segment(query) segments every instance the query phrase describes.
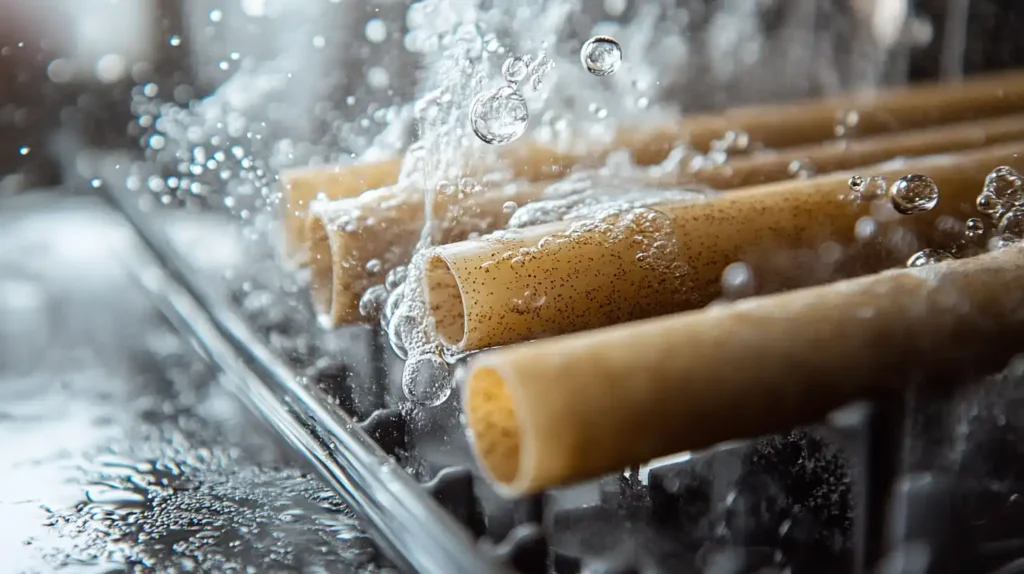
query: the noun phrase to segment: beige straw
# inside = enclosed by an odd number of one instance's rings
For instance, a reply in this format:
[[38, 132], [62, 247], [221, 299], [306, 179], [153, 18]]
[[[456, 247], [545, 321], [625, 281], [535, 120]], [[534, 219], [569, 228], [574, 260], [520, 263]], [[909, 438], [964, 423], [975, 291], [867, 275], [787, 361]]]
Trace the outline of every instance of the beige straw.
[[[761, 293], [828, 281], [883, 269], [900, 263], [921, 247], [945, 248], [963, 239], [963, 220], [977, 214], [974, 204], [989, 171], [1000, 165], [1024, 168], [1024, 142], [1016, 142], [947, 156], [933, 156], [861, 170], [864, 176], [885, 176], [890, 183], [911, 173], [931, 176], [941, 191], [937, 206], [928, 212], [902, 216], [879, 209], [879, 203], [864, 202], [855, 206], [842, 197], [848, 192], [849, 173], [747, 188], [699, 203], [668, 204], [630, 211], [596, 220], [577, 221], [499, 233], [493, 236], [436, 247], [428, 258], [425, 285], [429, 310], [443, 344], [464, 352], [702, 307], [721, 295], [722, 274], [729, 264], [746, 262]], [[877, 228], [875, 240], [859, 242], [855, 239], [856, 227]], [[866, 218], [875, 209], [878, 219]]]
[[[535, 181], [556, 177], [575, 165], [597, 166], [611, 150], [629, 149], [637, 165], [654, 165], [664, 160], [673, 149], [684, 143], [701, 152], [706, 151], [729, 134], [737, 141], [748, 140], [747, 149], [784, 147], [829, 140], [838, 135], [859, 137], [956, 121], [997, 116], [1021, 110], [1024, 106], [1024, 72], [1014, 70], [977, 76], [963, 83], [953, 84], [933, 83], [889, 89], [874, 93], [857, 93], [816, 100], [737, 108], [722, 113], [692, 116], [659, 125], [623, 131], [611, 145], [600, 145], [597, 150], [582, 140], [573, 143], [581, 149], [561, 152], [536, 143], [526, 142], [502, 150], [503, 161], [518, 178]], [[329, 200], [350, 197], [366, 190], [392, 185], [397, 182], [401, 161], [397, 160], [345, 167], [313, 168], [289, 172], [284, 185], [284, 251], [294, 263], [303, 263], [306, 243], [305, 221], [311, 200], [321, 193]], [[487, 165], [467, 173], [487, 173]]]
[[[310, 214], [308, 235], [311, 239], [309, 264], [313, 273], [311, 287], [314, 304], [327, 325], [337, 325], [361, 320], [357, 303], [367, 288], [382, 281], [387, 272], [409, 261], [423, 225], [423, 198], [418, 194], [389, 189], [359, 197], [323, 204]], [[697, 182], [721, 189], [789, 178], [793, 163], [823, 171], [829, 171], [874, 163], [900, 155], [921, 155], [953, 151], [1024, 138], [1024, 114], [876, 136], [861, 139], [755, 153], [731, 160], [725, 165], [672, 176], [650, 176], [647, 183], [664, 186], [676, 186]], [[445, 227], [442, 242], [462, 241], [472, 233], [487, 233], [504, 227], [510, 217], [503, 206], [510, 201], [519, 206], [543, 197], [546, 185], [538, 183], [487, 189], [457, 200], [462, 203], [460, 216]], [[435, 213], [448, 213], [453, 198], [443, 198], [435, 208]], [[380, 269], [375, 273], [366, 272], [370, 261], [380, 262]]]
[[1001, 368], [1019, 350], [1024, 331], [1024, 283], [1024, 247], [1014, 246], [999, 251], [922, 268], [900, 270], [764, 297], [487, 352], [473, 361], [463, 392], [463, 404], [476, 455], [484, 472], [506, 496], [516, 496], [593, 477], [662, 456], [811, 423], [849, 400], [916, 383], [960, 382]]

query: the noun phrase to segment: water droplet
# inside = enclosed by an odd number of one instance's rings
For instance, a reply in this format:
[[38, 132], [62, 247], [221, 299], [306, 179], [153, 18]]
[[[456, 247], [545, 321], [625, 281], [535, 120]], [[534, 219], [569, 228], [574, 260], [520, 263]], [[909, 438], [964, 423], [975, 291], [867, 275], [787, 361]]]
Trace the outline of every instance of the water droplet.
[[735, 299], [751, 295], [753, 290], [754, 285], [753, 270], [750, 265], [744, 262], [734, 262], [726, 267], [723, 271], [721, 279], [721, 283], [723, 296], [731, 299]]
[[223, 12], [218, 9], [213, 9], [209, 14], [209, 20], [216, 23], [221, 21], [223, 17]]
[[953, 260], [953, 256], [946, 252], [941, 250], [928, 248], [920, 251], [911, 256], [906, 263], [906, 267], [911, 268], [921, 267], [943, 262]]
[[515, 202], [511, 201], [503, 203], [503, 212], [506, 214], [512, 214], [517, 210], [518, 206]]
[[993, 194], [1003, 207], [1018, 206], [1024, 203], [1024, 180], [1016, 170], [1006, 166], [1000, 166], [991, 171], [985, 179], [984, 191]]
[[872, 240], [877, 236], [878, 228], [878, 223], [876, 219], [870, 216], [862, 216], [857, 221], [855, 225], [854, 234], [858, 241], [865, 242]]
[[31, 148], [28, 146], [21, 146], [19, 150], [20, 155], [25, 156], [26, 156], [31, 152]]
[[502, 66], [502, 75], [506, 82], [513, 84], [517, 84], [522, 81], [526, 77], [529, 70], [529, 62], [523, 58], [513, 56], [506, 59]]
[[407, 276], [407, 268], [404, 266], [400, 266], [395, 268], [387, 274], [385, 281], [385, 285], [388, 291], [393, 291], [406, 282], [405, 281]]
[[1013, 208], [1006, 212], [1001, 219], [998, 226], [998, 233], [1001, 235], [1008, 235], [1019, 239], [1024, 238], [1024, 208]]
[[435, 406], [444, 402], [449, 396], [452, 390], [450, 369], [440, 356], [435, 354], [428, 354], [411, 359], [405, 366], [402, 383], [403, 391], [407, 398], [422, 406]]
[[932, 179], [926, 176], [917, 174], [911, 174], [899, 179], [889, 188], [889, 197], [895, 210], [900, 213], [906, 215], [927, 211], [933, 208], [938, 203], [939, 191], [938, 187]]
[[976, 206], [979, 212], [994, 219], [997, 218], [1003, 209], [1002, 203], [997, 199], [995, 195], [988, 191], [982, 191], [977, 197], [976, 202]]
[[984, 234], [985, 228], [984, 222], [978, 218], [971, 218], [966, 221], [966, 237], [970, 239], [975, 239], [980, 237]]
[[529, 113], [525, 99], [522, 95], [510, 86], [504, 86], [495, 90], [483, 93], [476, 97], [471, 107], [471, 125], [475, 134], [484, 142], [493, 145], [501, 145], [509, 143], [517, 139], [525, 132], [529, 118]]
[[359, 310], [361, 315], [368, 318], [374, 318], [378, 316], [382, 310], [387, 300], [387, 292], [383, 285], [376, 285], [369, 288], [360, 299], [359, 304]]
[[620, 44], [613, 38], [606, 36], [595, 36], [586, 42], [581, 49], [580, 56], [583, 66], [592, 74], [599, 76], [606, 76], [614, 73], [620, 66], [622, 59], [622, 52]]
[[176, 47], [180, 46], [182, 42], [180, 36], [176, 35], [172, 35], [169, 39], [169, 44], [174, 47]]
[[863, 176], [855, 175], [850, 177], [848, 183], [850, 190], [859, 193], [863, 192], [867, 181]]
[[382, 268], [382, 262], [378, 259], [372, 259], [366, 263], [365, 269], [368, 275], [375, 276], [381, 272]]
[[92, 188], [96, 189], [100, 188], [103, 184], [102, 180], [98, 178], [96, 178], [91, 180], [90, 184]]

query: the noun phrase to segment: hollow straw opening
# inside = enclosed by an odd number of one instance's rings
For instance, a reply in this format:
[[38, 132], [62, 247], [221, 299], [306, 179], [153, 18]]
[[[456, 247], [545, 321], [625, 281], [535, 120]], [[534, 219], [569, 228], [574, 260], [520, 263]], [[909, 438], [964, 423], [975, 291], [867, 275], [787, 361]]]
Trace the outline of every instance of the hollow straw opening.
[[461, 349], [465, 342], [467, 327], [462, 287], [448, 260], [441, 254], [436, 253], [428, 256], [425, 271], [426, 290], [430, 309], [435, 321], [435, 330], [443, 344], [452, 348]]
[[312, 305], [322, 323], [331, 316], [333, 301], [333, 285], [334, 273], [331, 249], [331, 242], [327, 227], [322, 217], [314, 215], [309, 220], [308, 230], [309, 234], [308, 257], [307, 264], [310, 270], [311, 276], [310, 288]]
[[523, 434], [528, 425], [521, 425], [516, 402], [504, 377], [496, 368], [483, 366], [473, 370], [466, 381], [463, 397], [463, 407], [472, 437], [473, 448], [481, 468], [494, 484], [500, 493], [507, 496], [515, 496], [521, 494], [530, 475], [529, 469], [524, 473], [524, 467], [530, 465], [529, 442]]

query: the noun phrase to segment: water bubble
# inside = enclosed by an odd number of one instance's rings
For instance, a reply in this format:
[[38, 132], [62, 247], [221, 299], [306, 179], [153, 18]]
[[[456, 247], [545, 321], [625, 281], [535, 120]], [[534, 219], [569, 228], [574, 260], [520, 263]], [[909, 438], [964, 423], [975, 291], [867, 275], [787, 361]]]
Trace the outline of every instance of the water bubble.
[[385, 305], [387, 298], [387, 292], [383, 285], [376, 285], [369, 288], [360, 299], [359, 304], [359, 309], [360, 313], [363, 317], [372, 318], [379, 316]]
[[721, 278], [722, 293], [726, 298], [735, 299], [751, 295], [754, 287], [754, 281], [753, 270], [750, 265], [744, 262], [734, 262], [726, 267], [723, 271]]
[[373, 18], [368, 20], [365, 26], [364, 33], [369, 42], [377, 44], [381, 43], [387, 38], [387, 28], [385, 23], [379, 18]]
[[375, 276], [381, 272], [382, 268], [382, 262], [378, 259], [372, 259], [368, 261], [365, 267], [366, 273], [371, 276]]
[[1018, 206], [1024, 203], [1024, 178], [1015, 170], [1006, 166], [1000, 166], [991, 171], [986, 178], [983, 191], [990, 193], [1005, 207], [1010, 205]]
[[209, 14], [209, 20], [216, 23], [219, 22], [223, 19], [223, 12], [219, 9], [214, 9]]
[[926, 176], [917, 174], [911, 174], [897, 180], [889, 189], [889, 197], [896, 211], [905, 215], [927, 211], [935, 207], [938, 201], [939, 191], [938, 187], [932, 179]]
[[423, 406], [435, 406], [444, 402], [449, 396], [452, 390], [450, 368], [439, 355], [431, 353], [411, 359], [406, 365], [403, 374], [402, 385], [403, 391], [407, 398], [416, 403]]
[[517, 210], [518, 206], [515, 202], [511, 201], [503, 203], [503, 212], [506, 214], [512, 214]]
[[179, 35], [172, 35], [169, 39], [169, 44], [174, 47], [177, 47], [181, 45], [182, 41]]
[[502, 66], [502, 75], [506, 82], [513, 84], [517, 84], [523, 80], [527, 76], [529, 69], [529, 62], [523, 58], [513, 56], [506, 59]]
[[976, 202], [976, 206], [979, 212], [994, 219], [998, 217], [1003, 210], [1003, 204], [994, 194], [988, 191], [982, 191], [977, 197]]
[[953, 260], [953, 256], [946, 252], [941, 250], [928, 248], [920, 251], [911, 256], [906, 263], [906, 267], [911, 268], [921, 267], [943, 262]]
[[1024, 208], [1012, 208], [1000, 219], [997, 231], [1001, 235], [1008, 235], [1019, 239], [1024, 238]]
[[863, 176], [855, 175], [850, 177], [848, 184], [850, 190], [859, 193], [863, 192], [867, 181]]
[[985, 228], [984, 222], [978, 218], [971, 218], [966, 221], [966, 236], [970, 239], [975, 239], [980, 237], [984, 234]]
[[23, 156], [27, 156], [31, 151], [31, 148], [28, 146], [23, 146], [19, 148], [19, 154]]
[[385, 286], [389, 292], [395, 290], [405, 282], [407, 275], [407, 268], [404, 266], [400, 266], [395, 268], [387, 274], [385, 281]]
[[583, 65], [591, 74], [598, 76], [605, 76], [615, 73], [622, 61], [622, 52], [620, 44], [614, 39], [607, 36], [594, 36], [581, 47], [580, 58]]
[[475, 134], [484, 142], [493, 145], [501, 145], [509, 143], [517, 139], [525, 132], [529, 118], [529, 113], [525, 99], [520, 93], [510, 86], [504, 86], [495, 90], [483, 93], [476, 97], [471, 107], [471, 125]]

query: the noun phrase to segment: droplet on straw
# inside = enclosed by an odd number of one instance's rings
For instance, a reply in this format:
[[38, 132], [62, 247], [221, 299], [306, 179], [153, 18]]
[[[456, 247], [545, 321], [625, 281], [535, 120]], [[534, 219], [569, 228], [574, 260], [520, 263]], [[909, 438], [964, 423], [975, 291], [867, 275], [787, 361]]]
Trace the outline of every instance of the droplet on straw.
[[911, 256], [906, 263], [906, 267], [913, 268], [926, 266], [954, 259], [954, 257], [948, 253], [941, 250], [928, 248], [920, 251]]
[[451, 393], [451, 376], [449, 367], [440, 356], [429, 354], [410, 359], [403, 372], [402, 389], [407, 398], [416, 403], [423, 406], [435, 406], [444, 402]]
[[613, 38], [606, 36], [595, 36], [586, 42], [581, 49], [580, 56], [583, 66], [592, 74], [599, 76], [605, 76], [615, 73], [622, 61], [622, 52], [620, 44]]
[[471, 126], [476, 136], [486, 143], [493, 145], [501, 145], [509, 143], [517, 139], [525, 132], [529, 118], [529, 113], [525, 99], [520, 93], [510, 86], [504, 86], [495, 90], [483, 93], [476, 97], [471, 108]]
[[896, 211], [905, 215], [927, 211], [935, 207], [938, 201], [939, 192], [938, 187], [932, 179], [926, 176], [917, 174], [911, 174], [897, 180], [889, 189], [889, 197]]

